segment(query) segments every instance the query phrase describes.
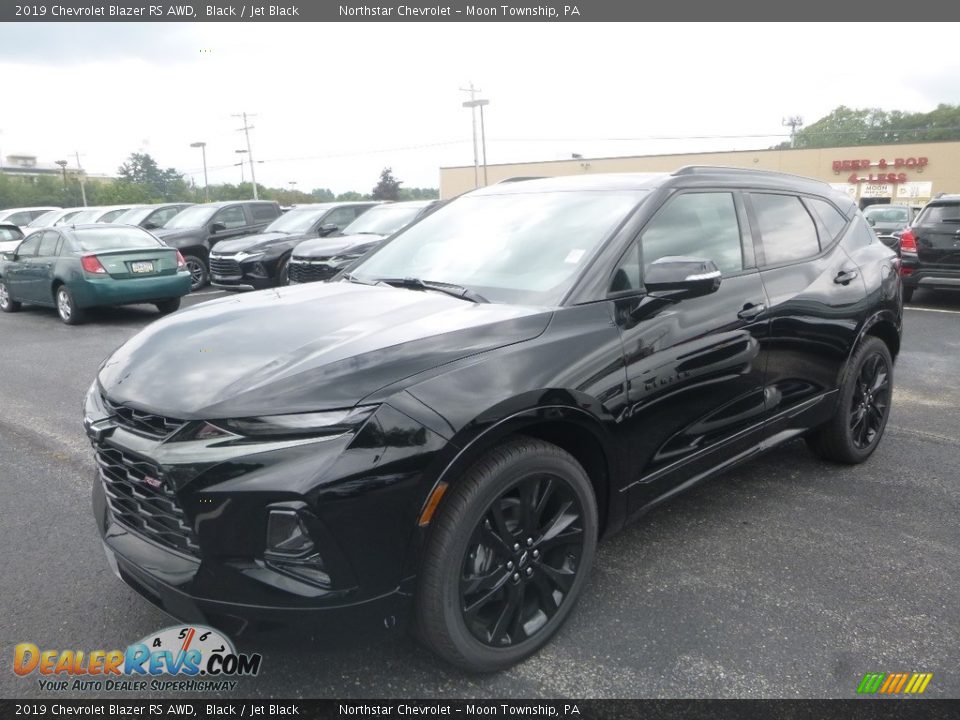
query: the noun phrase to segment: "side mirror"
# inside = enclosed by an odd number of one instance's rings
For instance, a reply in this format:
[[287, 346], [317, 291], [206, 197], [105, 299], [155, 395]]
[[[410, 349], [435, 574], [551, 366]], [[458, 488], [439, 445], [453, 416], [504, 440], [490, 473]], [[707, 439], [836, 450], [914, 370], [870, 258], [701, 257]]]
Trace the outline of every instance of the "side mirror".
[[336, 224], [330, 223], [326, 223], [320, 227], [318, 233], [320, 237], [324, 237], [339, 230], [339, 228]]
[[227, 229], [225, 224], [218, 222], [214, 222], [210, 227], [210, 232], [213, 233], [221, 232]]
[[644, 272], [644, 285], [649, 293], [676, 300], [705, 296], [717, 291], [721, 283], [721, 273], [712, 260], [693, 257], [670, 256], [660, 258], [649, 265]]

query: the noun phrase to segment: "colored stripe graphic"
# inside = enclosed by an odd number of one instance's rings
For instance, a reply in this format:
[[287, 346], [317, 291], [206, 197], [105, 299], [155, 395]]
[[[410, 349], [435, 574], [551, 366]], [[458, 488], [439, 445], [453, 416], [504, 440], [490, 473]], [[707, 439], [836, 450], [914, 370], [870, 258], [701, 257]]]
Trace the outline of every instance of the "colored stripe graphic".
[[855, 691], [859, 694], [885, 694], [889, 695], [900, 694], [923, 694], [933, 677], [933, 673], [866, 673]]

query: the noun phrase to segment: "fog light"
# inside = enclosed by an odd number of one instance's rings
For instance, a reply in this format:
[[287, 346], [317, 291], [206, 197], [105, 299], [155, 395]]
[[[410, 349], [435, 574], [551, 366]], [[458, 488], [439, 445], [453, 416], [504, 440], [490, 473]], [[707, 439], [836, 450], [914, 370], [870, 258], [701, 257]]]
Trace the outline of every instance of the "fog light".
[[313, 549], [313, 545], [298, 513], [292, 510], [271, 510], [268, 517], [267, 529], [266, 548], [267, 553], [285, 556], [299, 556]]

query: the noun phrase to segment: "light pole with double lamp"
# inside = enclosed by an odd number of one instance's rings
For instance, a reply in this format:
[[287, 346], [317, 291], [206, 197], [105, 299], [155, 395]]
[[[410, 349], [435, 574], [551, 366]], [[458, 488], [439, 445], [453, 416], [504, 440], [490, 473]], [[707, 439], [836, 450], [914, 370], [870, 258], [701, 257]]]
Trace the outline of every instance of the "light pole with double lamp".
[[209, 189], [206, 158], [205, 149], [206, 143], [201, 141], [190, 143], [190, 147], [196, 148], [200, 148], [202, 151], [204, 178], [204, 201], [209, 203]]

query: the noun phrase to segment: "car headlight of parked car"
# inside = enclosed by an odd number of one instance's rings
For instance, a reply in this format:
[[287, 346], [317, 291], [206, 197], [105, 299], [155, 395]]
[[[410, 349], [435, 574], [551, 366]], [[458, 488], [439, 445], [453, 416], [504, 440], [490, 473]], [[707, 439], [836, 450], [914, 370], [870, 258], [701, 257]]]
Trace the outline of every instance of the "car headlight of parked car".
[[235, 254], [235, 260], [238, 262], [244, 262], [252, 260], [257, 260], [262, 258], [266, 254], [264, 252], [249, 253], [242, 251]]
[[364, 406], [355, 408], [329, 411], [206, 421], [206, 425], [220, 430], [225, 434], [237, 435], [249, 438], [266, 438], [317, 436], [336, 436], [353, 430], [361, 425], [375, 410], [377, 406]]

